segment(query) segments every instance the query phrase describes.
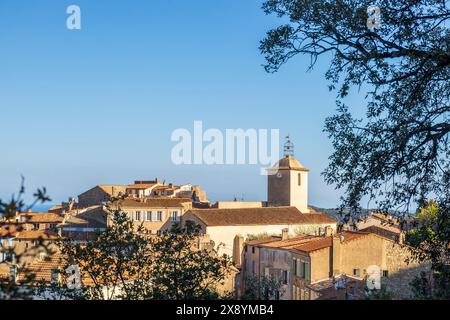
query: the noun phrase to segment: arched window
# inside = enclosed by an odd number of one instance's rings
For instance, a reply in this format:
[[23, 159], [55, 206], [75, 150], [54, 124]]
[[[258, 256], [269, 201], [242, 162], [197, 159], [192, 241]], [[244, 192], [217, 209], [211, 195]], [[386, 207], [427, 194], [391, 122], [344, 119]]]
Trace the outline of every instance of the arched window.
[[299, 173], [298, 176], [298, 186], [301, 186], [301, 173]]

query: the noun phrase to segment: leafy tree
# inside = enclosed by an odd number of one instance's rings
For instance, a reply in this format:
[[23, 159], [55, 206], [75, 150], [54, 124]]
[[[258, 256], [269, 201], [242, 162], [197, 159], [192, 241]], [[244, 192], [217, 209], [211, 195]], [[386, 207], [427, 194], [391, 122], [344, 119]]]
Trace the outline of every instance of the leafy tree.
[[285, 293], [282, 288], [282, 282], [274, 277], [262, 276], [252, 275], [248, 275], [245, 279], [245, 289], [241, 299], [246, 300], [264, 300], [268, 301], [277, 299], [278, 295], [281, 296]]
[[127, 214], [118, 209], [110, 211], [111, 222], [105, 231], [99, 234], [95, 240], [84, 242], [80, 242], [70, 239], [63, 239], [60, 243], [61, 253], [66, 257], [67, 263], [64, 270], [73, 265], [79, 268], [83, 284], [81, 296], [78, 298], [101, 300], [123, 299], [130, 300], [147, 299], [151, 293], [151, 274], [153, 265], [153, 253], [149, 244], [149, 235], [141, 224], [137, 229]]
[[230, 275], [230, 269], [232, 265], [230, 258], [226, 255], [219, 256], [216, 249], [210, 247], [203, 248], [197, 244], [201, 236], [200, 227], [189, 222], [183, 227], [177, 224], [160, 236], [152, 239], [152, 248], [154, 252], [154, 263], [155, 267], [152, 272], [153, 290], [153, 298], [161, 300], [207, 300], [220, 298], [220, 293], [217, 288], [224, 283], [226, 277]]
[[71, 275], [64, 274], [67, 268], [74, 265], [79, 268], [83, 285], [80, 290], [68, 290], [65, 285], [61, 286], [57, 284], [50, 286], [56, 297], [64, 296], [77, 299], [111, 300], [174, 299], [178, 300], [189, 299], [214, 299], [219, 297], [216, 287], [222, 283], [229, 272], [231, 265], [230, 259], [225, 256], [219, 257], [214, 250], [197, 248], [198, 240], [201, 235], [198, 226], [188, 224], [184, 229], [177, 225], [160, 236], [151, 235], [142, 225], [136, 226], [132, 220], [119, 208], [109, 205], [110, 221], [105, 232], [100, 233], [93, 241], [81, 242], [70, 239], [63, 239], [60, 244], [61, 251], [67, 262], [61, 273], [63, 277], [63, 284], [72, 279]]
[[[420, 205], [428, 198], [448, 193], [450, 178], [449, 118], [450, 114], [450, 33], [448, 27], [450, 12], [447, 0], [380, 0], [376, 2], [381, 14], [381, 26], [378, 30], [367, 23], [371, 14], [368, 10], [373, 0], [266, 0], [262, 8], [268, 14], [274, 14], [286, 21], [283, 25], [270, 30], [261, 42], [260, 49], [266, 60], [265, 70], [275, 72], [289, 60], [299, 54], [310, 56], [310, 69], [322, 56], [331, 57], [331, 65], [325, 75], [330, 82], [329, 90], [337, 90], [337, 114], [326, 119], [325, 130], [333, 142], [334, 152], [330, 158], [330, 163], [324, 174], [326, 182], [345, 189], [341, 208], [351, 208], [346, 217], [359, 214], [361, 200], [368, 199], [386, 212], [390, 209], [405, 213], [414, 205]], [[367, 91], [366, 116], [362, 119], [354, 118], [344, 100], [352, 86]]]
[[[0, 199], [0, 227], [3, 232], [2, 237], [6, 239], [13, 236], [16, 231], [21, 231], [21, 226], [14, 224], [14, 218], [17, 213], [26, 212], [33, 208], [37, 204], [42, 204], [51, 201], [47, 193], [46, 188], [39, 188], [33, 195], [33, 199], [32, 203], [27, 205], [24, 199], [25, 193], [25, 180], [22, 176], [19, 192], [17, 194], [13, 194], [10, 200], [6, 202]], [[24, 280], [18, 285], [16, 280], [13, 276], [6, 279], [0, 279], [0, 300], [27, 300], [33, 297], [34, 292], [28, 285], [34, 281], [35, 275], [29, 272]], [[22, 259], [27, 256], [27, 252], [18, 255], [14, 247], [7, 246], [0, 236], [0, 255], [4, 254], [7, 258], [5, 262], [0, 263], [0, 266], [8, 265], [15, 269], [15, 274], [19, 271], [26, 272], [26, 267], [19, 268]], [[35, 248], [41, 248], [51, 254], [44, 242], [42, 238], [36, 240]]]
[[378, 290], [372, 289], [372, 290], [366, 287], [365, 289], [366, 299], [369, 300], [393, 300], [394, 298], [394, 294], [390, 291], [388, 289], [386, 285], [382, 284], [380, 289]]
[[416, 219], [414, 228], [406, 234], [406, 242], [412, 249], [411, 251], [414, 258], [422, 262], [431, 262], [431, 276], [423, 271], [411, 284], [415, 297], [419, 299], [450, 299], [450, 201], [438, 203], [434, 201], [430, 201], [419, 211]]

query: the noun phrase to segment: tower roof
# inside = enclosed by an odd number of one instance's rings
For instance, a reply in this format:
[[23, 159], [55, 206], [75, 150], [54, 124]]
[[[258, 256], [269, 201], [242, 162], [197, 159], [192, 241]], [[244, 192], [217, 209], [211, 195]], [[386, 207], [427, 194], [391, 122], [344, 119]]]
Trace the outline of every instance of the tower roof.
[[294, 158], [293, 156], [288, 155], [283, 158], [279, 160], [277, 164], [272, 169], [285, 170], [308, 171], [310, 170], [308, 169], [302, 165], [299, 161]]

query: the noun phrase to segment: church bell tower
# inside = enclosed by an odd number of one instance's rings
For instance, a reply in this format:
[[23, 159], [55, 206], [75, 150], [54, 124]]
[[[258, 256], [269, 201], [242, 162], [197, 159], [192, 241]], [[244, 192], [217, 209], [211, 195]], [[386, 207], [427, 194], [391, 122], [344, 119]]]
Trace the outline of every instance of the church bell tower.
[[294, 146], [288, 134], [284, 147], [284, 156], [274, 167], [269, 170], [268, 181], [268, 206], [292, 206], [297, 208], [302, 213], [309, 213], [308, 204], [308, 176], [309, 170], [302, 165], [299, 161], [294, 158]]

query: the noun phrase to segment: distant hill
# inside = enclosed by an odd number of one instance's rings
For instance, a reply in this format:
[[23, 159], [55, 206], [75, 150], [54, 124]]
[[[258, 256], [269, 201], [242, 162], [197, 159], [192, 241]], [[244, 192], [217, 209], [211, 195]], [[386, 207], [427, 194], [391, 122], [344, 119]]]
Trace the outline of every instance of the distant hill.
[[[342, 217], [339, 213], [339, 209], [337, 208], [322, 208], [314, 206], [311, 205], [312, 208], [317, 211], [325, 213], [335, 218], [340, 221], [342, 220]], [[366, 216], [375, 211], [377, 210], [373, 209], [362, 209], [362, 216]]]

